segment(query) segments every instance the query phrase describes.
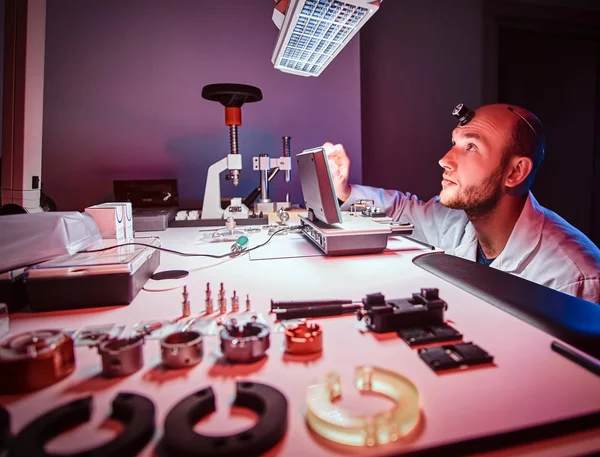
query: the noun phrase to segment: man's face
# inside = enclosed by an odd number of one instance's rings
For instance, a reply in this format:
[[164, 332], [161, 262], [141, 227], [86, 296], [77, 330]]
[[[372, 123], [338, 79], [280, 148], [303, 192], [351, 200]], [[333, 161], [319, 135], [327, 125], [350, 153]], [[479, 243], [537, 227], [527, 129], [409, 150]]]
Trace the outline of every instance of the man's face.
[[504, 188], [504, 182], [507, 160], [503, 151], [510, 137], [514, 119], [507, 116], [509, 112], [506, 108], [502, 110], [494, 105], [478, 109], [474, 118], [464, 126], [457, 126], [452, 133], [452, 147], [439, 162], [444, 170], [440, 198], [441, 203], [450, 208], [465, 210], [468, 214], [481, 215], [486, 213], [495, 208], [503, 194]]

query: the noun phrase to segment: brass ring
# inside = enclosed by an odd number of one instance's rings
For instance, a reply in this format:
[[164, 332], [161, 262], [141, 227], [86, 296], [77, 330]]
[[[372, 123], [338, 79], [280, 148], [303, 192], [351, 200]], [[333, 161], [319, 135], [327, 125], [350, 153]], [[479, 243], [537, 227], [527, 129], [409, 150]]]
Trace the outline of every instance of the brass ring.
[[286, 327], [284, 331], [285, 335], [285, 351], [290, 354], [311, 354], [322, 351], [322, 330], [320, 325], [315, 323], [302, 322], [294, 326]]

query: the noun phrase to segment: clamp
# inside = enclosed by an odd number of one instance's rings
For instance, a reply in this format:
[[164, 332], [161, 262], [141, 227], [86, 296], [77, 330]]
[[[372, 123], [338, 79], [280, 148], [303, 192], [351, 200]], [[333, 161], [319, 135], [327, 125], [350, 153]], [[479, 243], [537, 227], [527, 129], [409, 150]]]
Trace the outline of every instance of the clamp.
[[105, 340], [99, 344], [98, 351], [102, 360], [102, 374], [106, 377], [116, 377], [129, 375], [139, 370], [143, 365], [143, 355], [144, 335], [138, 335], [129, 338]]
[[0, 372], [8, 374], [0, 377], [0, 394], [15, 394], [33, 391], [53, 384], [63, 379], [72, 373], [75, 368], [74, 343], [71, 337], [59, 330], [36, 330], [15, 335], [4, 341], [0, 346]]
[[294, 326], [285, 327], [284, 333], [285, 335], [285, 351], [290, 354], [300, 354], [300, 355], [316, 353], [322, 351], [322, 330], [320, 325], [315, 323], [302, 322]]
[[236, 395], [233, 405], [253, 410], [258, 416], [258, 422], [252, 427], [236, 434], [219, 436], [198, 434], [193, 428], [200, 419], [215, 411], [215, 400], [212, 388], [208, 387], [185, 398], [173, 407], [165, 419], [163, 441], [168, 455], [172, 457], [219, 457], [256, 456], [263, 454], [277, 444], [285, 434], [287, 427], [287, 399], [280, 391], [271, 386], [254, 382], [236, 382]]
[[233, 362], [242, 362], [244, 363], [253, 362], [263, 357], [270, 346], [270, 330], [267, 325], [253, 321], [247, 322], [239, 327], [236, 319], [231, 319], [220, 332], [221, 346], [221, 350], [225, 358]]
[[200, 333], [193, 331], [183, 331], [173, 333], [162, 339], [160, 343], [162, 364], [169, 368], [182, 368], [195, 365], [201, 361], [203, 354], [203, 340]]
[[[143, 396], [131, 393], [119, 393], [112, 403], [112, 413], [110, 418], [123, 423], [124, 427], [122, 432], [112, 440], [96, 448], [72, 454], [70, 456], [102, 457], [107, 456], [134, 457], [142, 450], [151, 439], [155, 432], [154, 405], [151, 400]], [[88, 396], [56, 408], [35, 419], [22, 429], [11, 444], [10, 457], [58, 457], [60, 454], [48, 453], [44, 448], [47, 443], [65, 431], [83, 423], [89, 420], [91, 415], [92, 396]], [[67, 453], [60, 456], [69, 457]]]
[[356, 370], [355, 385], [358, 390], [381, 393], [393, 400], [395, 404], [388, 410], [381, 413], [360, 415], [352, 414], [331, 402], [341, 397], [341, 384], [339, 374], [329, 373], [325, 382], [309, 386], [306, 399], [307, 414], [306, 419], [312, 430], [329, 440], [348, 445], [359, 446], [372, 446], [395, 441], [400, 437], [405, 436], [413, 430], [420, 420], [419, 395], [417, 388], [410, 380], [395, 372], [380, 368], [368, 366], [358, 366]]

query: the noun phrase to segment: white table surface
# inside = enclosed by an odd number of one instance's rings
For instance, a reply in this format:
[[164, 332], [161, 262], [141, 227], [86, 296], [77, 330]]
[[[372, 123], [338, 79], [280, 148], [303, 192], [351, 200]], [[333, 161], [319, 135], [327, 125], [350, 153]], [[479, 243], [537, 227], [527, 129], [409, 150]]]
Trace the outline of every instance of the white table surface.
[[[162, 424], [170, 408], [187, 395], [210, 385], [216, 393], [217, 411], [197, 424], [195, 430], [209, 434], [233, 434], [254, 424], [254, 414], [239, 408], [231, 409], [235, 380], [251, 380], [274, 385], [286, 395], [289, 405], [287, 435], [268, 455], [279, 456], [390, 455], [593, 412], [600, 409], [600, 378], [549, 349], [555, 338], [414, 265], [411, 259], [428, 251], [421, 246], [396, 240], [395, 249], [376, 255], [341, 257], [310, 256], [281, 259], [254, 260], [248, 255], [226, 260], [178, 256], [162, 252], [159, 270], [184, 269], [191, 271], [186, 279], [162, 283], [151, 280], [130, 305], [82, 310], [13, 314], [10, 323], [11, 334], [42, 328], [78, 329], [85, 326], [110, 323], [126, 325], [126, 334], [137, 321], [153, 319], [175, 319], [181, 312], [181, 286], [186, 283], [193, 314], [203, 314], [206, 283], [210, 283], [215, 304], [219, 283], [223, 282], [228, 297], [236, 290], [242, 311], [248, 293], [254, 310], [264, 313], [274, 330], [273, 316], [268, 314], [270, 300], [345, 298], [361, 299], [368, 293], [381, 292], [388, 298], [405, 298], [425, 287], [437, 287], [449, 307], [445, 316], [464, 336], [464, 342], [472, 341], [495, 356], [495, 365], [437, 375], [395, 334], [378, 335], [359, 331], [360, 324], [354, 315], [316, 319], [323, 327], [323, 355], [307, 361], [298, 361], [283, 353], [283, 333], [273, 332], [267, 358], [248, 365], [230, 365], [221, 363], [218, 336], [205, 336], [203, 361], [188, 369], [167, 371], [161, 368], [158, 340], [148, 340], [144, 347], [145, 366], [131, 376], [113, 379], [102, 378], [100, 358], [94, 349], [76, 347], [76, 371], [58, 384], [29, 394], [0, 397], [0, 403], [11, 412], [13, 433], [50, 408], [93, 393], [94, 405], [91, 421], [55, 439], [45, 449], [63, 454], [102, 444], [118, 433], [119, 424], [106, 420], [116, 393], [126, 390], [151, 397], [156, 407], [157, 433], [139, 456], [153, 456], [162, 432]], [[344, 390], [340, 404], [355, 412], [375, 412], [387, 408], [391, 402], [374, 395], [360, 395], [352, 386], [354, 367], [362, 364], [382, 367], [404, 374], [418, 386], [421, 398], [422, 422], [412, 437], [374, 448], [354, 448], [331, 444], [310, 431], [304, 420], [304, 400], [307, 386], [335, 370], [341, 375]], [[600, 429], [484, 454], [492, 456], [517, 455], [571, 456], [600, 449]], [[189, 252], [221, 254], [228, 250], [230, 243], [200, 243], [202, 233], [196, 228], [176, 228], [161, 232], [144, 233], [137, 236], [158, 236], [163, 247]], [[286, 236], [277, 236], [270, 242], [269, 252], [286, 252]], [[267, 237], [265, 233], [251, 236], [251, 247]], [[150, 290], [173, 287], [163, 291]]]

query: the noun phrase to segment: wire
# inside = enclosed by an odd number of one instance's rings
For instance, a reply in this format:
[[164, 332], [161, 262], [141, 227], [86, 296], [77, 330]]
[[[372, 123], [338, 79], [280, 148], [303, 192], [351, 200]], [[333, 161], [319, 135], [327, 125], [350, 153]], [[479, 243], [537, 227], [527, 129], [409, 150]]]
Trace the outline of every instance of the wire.
[[230, 252], [220, 255], [193, 253], [188, 253], [144, 243], [134, 242], [125, 243], [109, 247], [92, 250], [81, 251], [78, 253], [93, 253], [106, 251], [124, 246], [133, 245], [148, 247], [158, 250], [186, 257], [206, 257], [218, 259], [229, 257], [239, 257], [254, 250], [264, 246], [271, 241], [271, 240], [275, 235], [284, 231], [297, 229], [301, 226], [289, 226], [280, 229], [272, 233], [266, 241], [256, 246], [237, 252]]

